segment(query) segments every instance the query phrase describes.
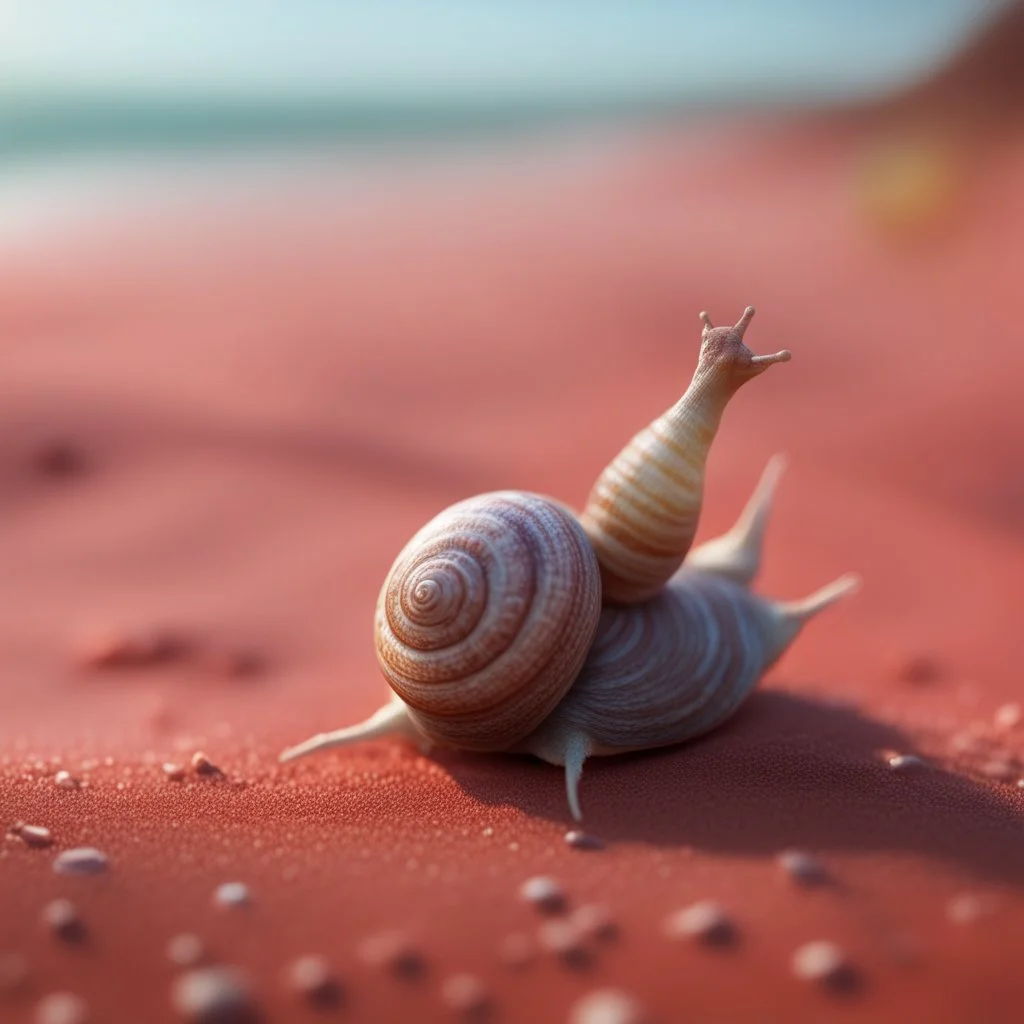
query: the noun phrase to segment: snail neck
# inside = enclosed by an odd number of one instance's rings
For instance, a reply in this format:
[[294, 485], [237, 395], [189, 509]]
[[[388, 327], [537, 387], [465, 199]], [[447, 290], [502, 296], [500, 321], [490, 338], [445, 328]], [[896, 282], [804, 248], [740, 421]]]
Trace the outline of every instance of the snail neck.
[[693, 543], [702, 507], [706, 461], [727, 404], [739, 388], [774, 364], [790, 359], [787, 351], [761, 356], [753, 354], [743, 343], [743, 334], [755, 310], [749, 306], [735, 327], [713, 328], [706, 313], [697, 368], [684, 395], [675, 405], [632, 439], [597, 480], [581, 518], [601, 567], [604, 602], [624, 604], [640, 603], [654, 596], [678, 569]]
[[687, 440], [704, 442], [695, 446], [694, 453], [705, 457], [719, 427], [727, 404], [741, 385], [723, 379], [721, 375], [703, 370], [699, 366], [686, 391], [676, 404], [665, 415], [665, 420], [686, 430], [693, 436]]

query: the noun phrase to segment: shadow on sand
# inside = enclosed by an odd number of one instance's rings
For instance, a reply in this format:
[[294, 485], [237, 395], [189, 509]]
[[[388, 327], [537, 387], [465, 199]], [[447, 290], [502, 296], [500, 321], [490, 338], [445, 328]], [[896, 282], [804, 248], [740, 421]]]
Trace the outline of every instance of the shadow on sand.
[[[912, 745], [898, 729], [867, 717], [852, 709], [785, 692], [756, 693], [729, 724], [704, 738], [676, 748], [587, 761], [581, 791], [586, 829], [610, 841], [637, 841], [748, 855], [771, 855], [790, 847], [826, 850], [912, 852], [952, 862], [988, 880], [1024, 885], [1024, 818], [1006, 797], [963, 776], [929, 765], [896, 772], [887, 765], [881, 752], [913, 753]], [[459, 786], [484, 804], [511, 804], [541, 818], [569, 823], [561, 770], [529, 759], [512, 768], [507, 757], [442, 754], [441, 761]]]

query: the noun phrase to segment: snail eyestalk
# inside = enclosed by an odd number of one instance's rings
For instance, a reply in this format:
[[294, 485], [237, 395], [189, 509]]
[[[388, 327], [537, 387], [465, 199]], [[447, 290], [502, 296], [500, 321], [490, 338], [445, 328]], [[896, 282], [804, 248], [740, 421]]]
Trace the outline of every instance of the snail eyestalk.
[[790, 350], [781, 350], [773, 354], [757, 355], [751, 357], [751, 365], [755, 367], [765, 368], [776, 363], [787, 362], [791, 360], [792, 356]]
[[734, 329], [742, 339], [747, 327], [755, 314], [755, 310], [753, 306], [747, 306], [744, 311], [741, 317], [737, 322]]
[[601, 567], [604, 601], [619, 604], [639, 603], [652, 598], [678, 569], [692, 546], [701, 512], [706, 461], [727, 403], [741, 386], [773, 365], [791, 359], [788, 349], [765, 355], [754, 355], [742, 339], [755, 313], [749, 305], [734, 326], [714, 328], [706, 311], [701, 313], [703, 327], [697, 367], [685, 394], [672, 408], [635, 436], [598, 478], [581, 518]]

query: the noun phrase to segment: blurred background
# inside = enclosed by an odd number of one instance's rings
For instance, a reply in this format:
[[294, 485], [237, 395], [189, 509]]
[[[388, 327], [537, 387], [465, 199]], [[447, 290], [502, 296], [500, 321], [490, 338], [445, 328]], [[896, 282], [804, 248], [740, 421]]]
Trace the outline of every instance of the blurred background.
[[413, 140], [418, 147], [439, 141], [562, 134], [586, 127], [717, 117], [740, 108], [762, 110], [860, 102], [911, 84], [935, 69], [1005, 6], [989, 0], [917, 0], [821, 5], [795, 0], [764, 4], [743, 0], [720, 3], [500, 3], [483, 6], [463, 2], [354, 4], [202, 3], [163, 4], [48, 0], [34, 4], [4, 3], [0, 9], [0, 148], [4, 219], [27, 216], [32, 195], [60, 204], [67, 192], [122, 181], [142, 156], [177, 156], [192, 167], [204, 159], [245, 150], [249, 159], [324, 146], [348, 152]]
[[[99, 958], [68, 953], [37, 922], [45, 900], [66, 892], [40, 852], [11, 840], [0, 851], [0, 946], [25, 955], [34, 973], [20, 1010], [55, 985], [83, 994], [100, 1020], [168, 1020], [166, 938], [193, 927], [262, 980], [307, 947], [345, 956], [373, 929], [420, 921], [439, 967], [479, 969], [513, 1019], [538, 1019], [581, 994], [582, 976], [542, 964], [531, 986], [495, 966], [496, 930], [525, 928], [512, 886], [540, 864], [623, 914], [627, 936], [616, 969], [666, 1021], [678, 1012], [679, 974], [651, 950], [664, 908], [722, 892], [752, 924], [739, 986], [733, 956], [693, 960], [685, 985], [693, 1018], [822, 1020], [820, 1000], [777, 959], [814, 937], [848, 943], [883, 1020], [1015, 1020], [1019, 920], [1024, 572], [1024, 356], [1019, 313], [1024, 206], [1024, 6], [983, 0], [419, 2], [0, 0], [0, 805], [0, 827], [19, 818], [54, 829], [55, 846], [95, 842], [114, 866], [82, 899]], [[735, 396], [711, 452], [699, 541], [730, 527], [773, 453], [788, 455], [758, 588], [777, 597], [803, 596], [849, 569], [863, 574], [864, 590], [811, 624], [764, 684], [732, 724], [697, 745], [588, 767], [586, 806], [610, 848], [594, 856], [565, 847], [562, 781], [548, 766], [452, 755], [434, 764], [386, 742], [279, 769], [277, 752], [315, 732], [362, 719], [386, 697], [371, 642], [373, 605], [390, 563], [412, 533], [450, 502], [492, 489], [523, 487], [581, 506], [596, 476], [632, 435], [679, 398], [696, 364], [701, 309], [723, 325], [750, 304], [758, 310], [745, 339], [754, 351], [794, 353]], [[770, 858], [793, 845], [832, 859], [843, 900], [798, 900]], [[941, 917], [958, 887], [986, 883], [1008, 900], [975, 931]], [[352, 988], [383, 1019], [409, 1019], [412, 995], [366, 971]], [[252, 920], [211, 912], [209, 893], [227, 877], [245, 878], [257, 892]], [[885, 758], [915, 750], [943, 770], [894, 777]], [[292, 1020], [294, 996], [268, 983], [268, 1007]], [[188, 775], [195, 753], [204, 751], [226, 775]]]
[[[892, 0], [863, 3], [596, 3], [162, 3], [0, 3], [0, 414], [4, 571], [11, 584], [0, 632], [9, 656], [0, 670], [6, 740], [83, 738], [89, 727], [137, 746], [139, 715], [248, 724], [263, 737], [273, 700], [200, 684], [183, 704], [177, 678], [218, 665], [274, 664], [273, 681], [291, 692], [297, 731], [338, 710], [333, 681], [344, 675], [353, 713], [373, 706], [380, 692], [367, 627], [378, 585], [403, 540], [445, 503], [485, 489], [522, 486], [580, 504], [607, 458], [685, 388], [696, 355], [698, 310], [724, 321], [756, 303], [755, 347], [791, 347], [796, 358], [734, 402], [711, 461], [704, 532], [726, 527], [773, 450], [789, 451], [795, 467], [783, 493], [765, 586], [799, 593], [852, 566], [885, 581], [856, 611], [878, 642], [853, 654], [851, 673], [937, 641], [984, 673], [1005, 663], [968, 625], [1000, 628], [1009, 582], [990, 583], [992, 601], [933, 608], [930, 548], [958, 550], [977, 578], [973, 544], [1020, 543], [1023, 439], [1015, 395], [1023, 348], [1014, 341], [1022, 193], [1022, 7], [976, 0]], [[125, 662], [137, 688], [101, 673], [83, 690], [78, 669]], [[59, 691], [69, 714], [43, 721], [39, 694]], [[801, 647], [814, 672], [836, 637]], [[185, 654], [212, 644], [211, 662]]]

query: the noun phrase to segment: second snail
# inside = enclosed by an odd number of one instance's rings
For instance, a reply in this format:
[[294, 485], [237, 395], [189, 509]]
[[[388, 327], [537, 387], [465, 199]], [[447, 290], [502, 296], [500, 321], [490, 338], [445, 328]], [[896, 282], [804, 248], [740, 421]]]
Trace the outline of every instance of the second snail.
[[681, 399], [631, 440], [600, 475], [580, 516], [555, 499], [522, 491], [491, 492], [456, 503], [427, 523], [402, 549], [385, 580], [377, 602], [374, 631], [378, 662], [393, 693], [391, 700], [364, 723], [313, 737], [281, 754], [283, 761], [355, 742], [393, 735], [413, 740], [423, 747], [527, 753], [564, 768], [569, 809], [575, 820], [582, 820], [579, 789], [585, 759], [675, 744], [710, 731], [732, 714], [811, 617], [857, 587], [857, 577], [848, 574], [800, 601], [774, 601], [749, 590], [759, 568], [767, 517], [784, 460], [773, 457], [739, 520], [729, 532], [691, 550], [701, 511], [706, 460], [727, 403], [743, 384], [790, 357], [789, 351], [755, 356], [743, 341], [755, 309], [748, 307], [734, 326], [714, 328], [706, 312], [696, 371]]

